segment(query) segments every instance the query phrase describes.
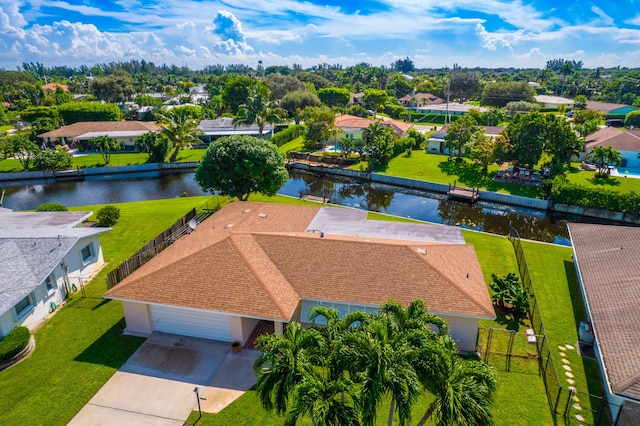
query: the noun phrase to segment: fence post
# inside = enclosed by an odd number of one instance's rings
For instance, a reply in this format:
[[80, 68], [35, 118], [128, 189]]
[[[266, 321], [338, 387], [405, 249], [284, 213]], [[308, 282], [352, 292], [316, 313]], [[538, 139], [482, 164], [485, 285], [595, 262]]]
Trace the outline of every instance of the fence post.
[[553, 409], [553, 413], [556, 414], [557, 414], [557, 408], [559, 403], [562, 390], [562, 387], [559, 387], [558, 391], [558, 395], [557, 395], [555, 404]]
[[487, 343], [485, 351], [485, 357], [484, 361], [487, 362], [490, 349], [493, 331], [493, 328], [489, 328], [488, 332]]

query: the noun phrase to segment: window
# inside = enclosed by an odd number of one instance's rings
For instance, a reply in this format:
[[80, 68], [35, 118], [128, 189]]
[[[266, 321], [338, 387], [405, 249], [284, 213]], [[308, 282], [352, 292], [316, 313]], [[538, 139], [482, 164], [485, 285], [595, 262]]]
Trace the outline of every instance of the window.
[[55, 291], [57, 287], [55, 278], [53, 274], [50, 274], [45, 280], [45, 286], [48, 293]]
[[93, 245], [91, 244], [86, 245], [81, 251], [81, 255], [83, 263], [85, 264], [89, 262], [90, 260], [94, 258], [94, 254]]
[[16, 314], [17, 317], [19, 318], [29, 313], [33, 306], [31, 299], [31, 295], [28, 295], [16, 304], [14, 307]]

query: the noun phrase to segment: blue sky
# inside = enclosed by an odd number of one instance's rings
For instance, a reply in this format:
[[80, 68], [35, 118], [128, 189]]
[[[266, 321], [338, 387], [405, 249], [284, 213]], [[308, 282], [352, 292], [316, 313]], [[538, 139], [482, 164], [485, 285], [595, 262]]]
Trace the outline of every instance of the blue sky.
[[333, 0], [323, 1], [273, 0], [265, 1], [235, 0], [213, 1], [177, 0], [0, 0], [0, 68], [13, 69], [25, 62], [43, 62], [46, 66], [61, 65], [75, 66], [134, 59], [170, 64], [185, 65], [197, 70], [211, 64], [245, 64], [255, 67], [260, 59], [265, 66], [300, 63], [304, 67], [325, 63], [351, 65], [361, 62], [388, 66], [399, 58], [411, 57], [417, 67], [451, 67], [454, 63], [468, 67], [528, 67], [543, 68], [549, 59], [560, 58], [579, 60], [587, 67], [640, 67], [640, 0], [592, 1], [588, 0], [540, 1], [482, 0]]

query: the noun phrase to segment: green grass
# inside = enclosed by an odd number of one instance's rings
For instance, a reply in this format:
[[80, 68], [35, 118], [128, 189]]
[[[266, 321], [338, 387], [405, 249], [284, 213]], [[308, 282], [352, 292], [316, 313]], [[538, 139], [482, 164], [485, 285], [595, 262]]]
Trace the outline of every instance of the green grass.
[[288, 156], [290, 152], [311, 152], [315, 150], [309, 149], [304, 146], [304, 136], [300, 136], [285, 144], [284, 144], [278, 148], [279, 152], [280, 152], [286, 156]]
[[[0, 424], [36, 423], [41, 424], [66, 424], [75, 415], [142, 343], [145, 339], [122, 335], [124, 321], [121, 303], [103, 299], [102, 295], [106, 289], [106, 273], [135, 252], [149, 240], [161, 232], [192, 208], [202, 205], [209, 197], [194, 197], [118, 204], [122, 216], [112, 231], [100, 236], [105, 258], [109, 263], [86, 288], [86, 299], [77, 294], [36, 332], [36, 349], [30, 358], [15, 366], [0, 373], [0, 398], [3, 407], [0, 411]], [[72, 208], [71, 210], [97, 210], [101, 205]]]
[[[640, 179], [623, 177], [610, 176], [606, 178], [595, 178], [595, 171], [580, 170], [576, 167], [572, 167], [569, 173], [567, 173], [567, 178], [570, 182], [588, 187], [601, 187], [616, 191], [623, 193], [627, 193], [633, 191], [640, 193]], [[622, 167], [619, 170], [624, 171]]]
[[[149, 157], [146, 153], [129, 152], [111, 153], [110, 163], [106, 166], [117, 166], [145, 164]], [[72, 168], [82, 168], [101, 167], [105, 166], [104, 159], [100, 153], [90, 153], [88, 154], [79, 154], [72, 157]], [[176, 160], [178, 162], [196, 162], [200, 160], [206, 151], [205, 149], [189, 149], [180, 151]], [[23, 169], [18, 159], [11, 158], [0, 161], [0, 172], [21, 172]]]
[[449, 162], [446, 155], [426, 153], [422, 150], [413, 150], [411, 156], [399, 155], [392, 159], [389, 164], [378, 172], [390, 175], [445, 184], [451, 184], [457, 181], [458, 185], [473, 187], [478, 186], [482, 189], [536, 198], [540, 196], [540, 188], [495, 182], [492, 179], [499, 167], [498, 165], [490, 165], [487, 173], [483, 173], [480, 166], [466, 159], [459, 163], [455, 161]]
[[14, 126], [10, 125], [0, 125], [0, 132], [6, 132], [6, 131], [14, 128]]
[[[559, 375], [560, 384], [566, 389], [569, 385], [566, 381], [558, 346], [569, 344], [577, 348], [579, 322], [587, 319], [574, 267], [571, 248], [525, 241], [523, 245], [540, 309], [543, 323], [549, 340], [552, 357]], [[581, 356], [575, 349], [565, 351], [574, 375], [575, 385], [578, 391], [598, 395], [603, 395], [603, 387], [596, 360]], [[588, 399], [581, 397], [580, 402], [584, 412], [589, 410], [590, 404]]]

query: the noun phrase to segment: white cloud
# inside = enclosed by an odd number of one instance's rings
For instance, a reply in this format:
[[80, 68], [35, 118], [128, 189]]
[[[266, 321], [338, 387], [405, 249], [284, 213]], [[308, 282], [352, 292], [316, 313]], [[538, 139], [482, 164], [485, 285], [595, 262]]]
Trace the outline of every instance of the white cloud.
[[242, 29], [242, 25], [232, 12], [224, 10], [219, 10], [213, 20], [213, 26], [209, 31], [221, 40], [214, 44], [214, 49], [221, 53], [235, 55], [239, 53], [249, 52], [254, 49], [247, 44], [245, 34]]
[[610, 26], [614, 24], [614, 20], [602, 10], [602, 9], [595, 5], [591, 6], [591, 11], [596, 14], [599, 18], [598, 22], [604, 25]]
[[625, 21], [625, 23], [632, 25], [640, 26], [640, 15], [636, 15], [636, 16]]

